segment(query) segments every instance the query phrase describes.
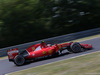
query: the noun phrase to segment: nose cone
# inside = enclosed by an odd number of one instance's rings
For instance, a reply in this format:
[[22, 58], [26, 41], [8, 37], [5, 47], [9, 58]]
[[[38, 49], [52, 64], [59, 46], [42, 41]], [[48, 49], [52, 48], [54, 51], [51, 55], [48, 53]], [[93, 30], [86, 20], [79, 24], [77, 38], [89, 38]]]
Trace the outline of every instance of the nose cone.
[[87, 49], [93, 48], [92, 47], [92, 45], [90, 44], [81, 44], [81, 46], [82, 46]]

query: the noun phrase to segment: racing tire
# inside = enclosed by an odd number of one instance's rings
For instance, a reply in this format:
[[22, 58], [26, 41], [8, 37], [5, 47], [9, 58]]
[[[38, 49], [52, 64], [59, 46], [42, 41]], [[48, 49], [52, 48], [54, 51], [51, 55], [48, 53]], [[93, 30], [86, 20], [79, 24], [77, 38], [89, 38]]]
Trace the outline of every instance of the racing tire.
[[22, 66], [25, 62], [25, 60], [23, 56], [19, 55], [17, 55], [14, 60], [14, 63], [18, 66]]
[[70, 51], [74, 53], [78, 53], [83, 51], [82, 50], [81, 45], [77, 42], [75, 42], [71, 44], [70, 47]]

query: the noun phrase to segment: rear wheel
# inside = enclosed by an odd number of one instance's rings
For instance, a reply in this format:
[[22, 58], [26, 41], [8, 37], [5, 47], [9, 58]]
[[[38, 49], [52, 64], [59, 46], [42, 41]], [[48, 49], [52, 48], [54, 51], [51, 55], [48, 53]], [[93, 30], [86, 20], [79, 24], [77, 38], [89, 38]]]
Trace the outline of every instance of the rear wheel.
[[77, 42], [75, 42], [71, 44], [70, 48], [71, 50], [70, 51], [74, 53], [78, 53], [83, 51], [82, 50], [81, 45]]
[[14, 60], [14, 63], [18, 66], [20, 66], [24, 64], [25, 62], [25, 60], [23, 56], [19, 55], [17, 55]]

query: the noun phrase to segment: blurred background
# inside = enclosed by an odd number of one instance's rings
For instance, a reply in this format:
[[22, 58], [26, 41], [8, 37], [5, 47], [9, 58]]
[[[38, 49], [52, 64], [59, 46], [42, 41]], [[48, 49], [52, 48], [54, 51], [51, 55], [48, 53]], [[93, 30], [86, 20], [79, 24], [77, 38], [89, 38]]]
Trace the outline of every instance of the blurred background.
[[47, 38], [57, 36], [66, 34], [76, 32], [90, 29], [100, 27], [100, 0], [0, 0], [0, 48], [6, 47], [19, 44], [25, 43], [38, 40]]

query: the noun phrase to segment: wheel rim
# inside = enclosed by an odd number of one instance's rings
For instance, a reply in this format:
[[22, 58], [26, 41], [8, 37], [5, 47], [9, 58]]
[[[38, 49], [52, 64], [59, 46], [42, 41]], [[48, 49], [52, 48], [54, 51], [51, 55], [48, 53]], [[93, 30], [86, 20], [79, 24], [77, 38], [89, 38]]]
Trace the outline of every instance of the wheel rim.
[[78, 53], [76, 52], [81, 52], [81, 47], [79, 43], [73, 43], [71, 46], [72, 52]]
[[15, 64], [21, 66], [19, 65], [23, 65], [25, 61], [25, 59], [21, 56], [16, 56], [15, 60]]
[[73, 46], [73, 50], [76, 51], [80, 51], [80, 47], [76, 44]]

